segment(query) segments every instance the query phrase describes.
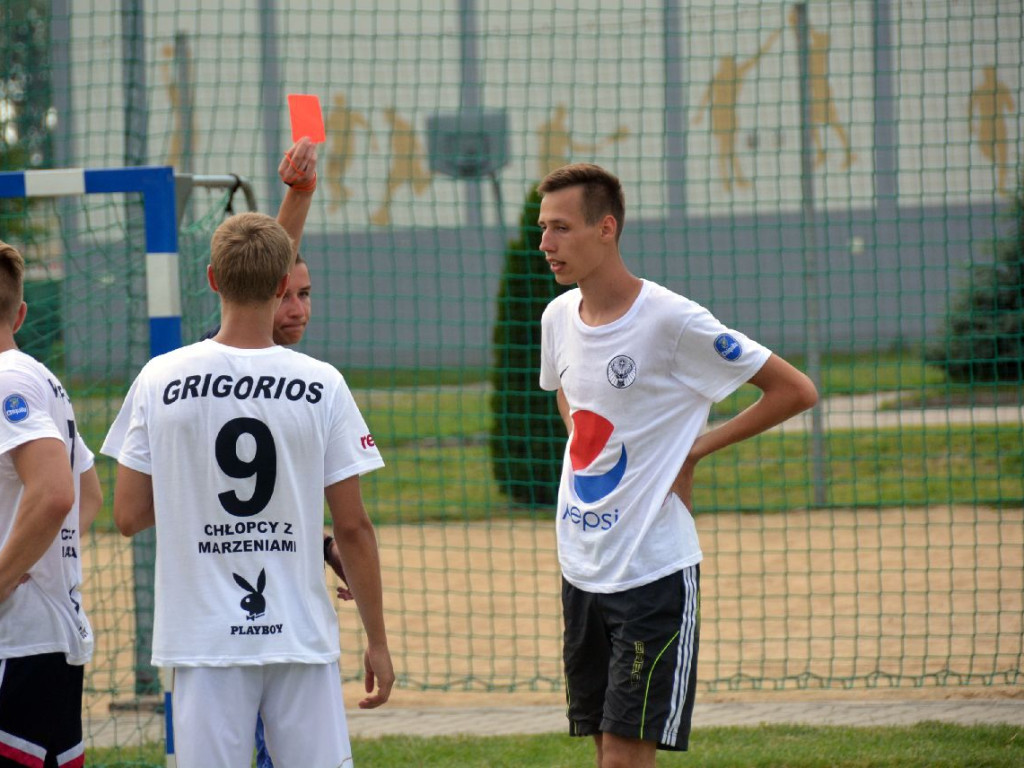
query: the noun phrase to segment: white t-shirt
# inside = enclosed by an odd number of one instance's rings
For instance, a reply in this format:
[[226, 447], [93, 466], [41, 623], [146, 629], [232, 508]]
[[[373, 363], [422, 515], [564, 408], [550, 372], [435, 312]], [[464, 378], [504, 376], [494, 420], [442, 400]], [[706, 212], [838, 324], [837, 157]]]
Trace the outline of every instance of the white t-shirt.
[[542, 318], [541, 388], [549, 390], [563, 389], [574, 425], [564, 457], [557, 511], [557, 538], [560, 563], [565, 578], [580, 589], [601, 593], [618, 592], [640, 586], [701, 561], [702, 556], [692, 515], [670, 488], [692, 446], [705, 426], [711, 406], [734, 391], [759, 370], [771, 353], [739, 332], [726, 328], [703, 307], [655, 283], [644, 281], [640, 294], [626, 314], [612, 323], [593, 328], [584, 324], [579, 313], [581, 294], [578, 288], [560, 295], [547, 306]]
[[157, 540], [153, 663], [158, 666], [219, 666], [282, 663], [326, 663], [340, 656], [336, 615], [326, 588], [322, 562], [324, 487], [383, 466], [382, 458], [341, 374], [332, 366], [287, 348], [241, 349], [206, 340], [154, 358], [141, 370], [101, 450], [127, 467], [152, 476]]
[[7, 543], [22, 498], [24, 487], [15, 469], [11, 451], [18, 446], [43, 438], [56, 438], [63, 441], [71, 461], [76, 500], [62, 524], [60, 532], [44, 554], [28, 571], [31, 578], [0, 605], [0, 659], [63, 652], [69, 664], [81, 665], [90, 660], [93, 650], [93, 633], [83, 607], [80, 589], [82, 576], [79, 513], [80, 476], [94, 465], [94, 456], [78, 434], [71, 401], [57, 377], [42, 364], [16, 349], [0, 353], [0, 396], [4, 415], [0, 420], [0, 549]]

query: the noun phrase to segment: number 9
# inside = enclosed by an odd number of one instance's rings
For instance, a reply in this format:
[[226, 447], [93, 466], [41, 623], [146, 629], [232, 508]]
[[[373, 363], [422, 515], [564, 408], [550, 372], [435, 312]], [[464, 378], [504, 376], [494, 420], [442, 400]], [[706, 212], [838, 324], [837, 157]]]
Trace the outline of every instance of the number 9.
[[[229, 421], [222, 427], [215, 440], [215, 458], [222, 472], [231, 478], [244, 479], [255, 476], [255, 487], [251, 497], [246, 500], [240, 499], [234, 489], [217, 494], [220, 503], [229, 514], [239, 517], [249, 517], [259, 513], [270, 503], [276, 483], [276, 448], [272, 434], [266, 424], [254, 418], [237, 418]], [[256, 447], [255, 455], [248, 462], [240, 458], [237, 451], [239, 438], [246, 434], [251, 435], [255, 441]]]

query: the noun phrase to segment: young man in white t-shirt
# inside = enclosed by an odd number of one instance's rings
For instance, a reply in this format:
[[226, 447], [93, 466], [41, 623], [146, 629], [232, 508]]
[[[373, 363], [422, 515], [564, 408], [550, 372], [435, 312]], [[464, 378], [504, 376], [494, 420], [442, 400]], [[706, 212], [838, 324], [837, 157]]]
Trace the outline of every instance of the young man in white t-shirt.
[[153, 664], [174, 667], [173, 710], [177, 763], [182, 768], [250, 766], [257, 712], [263, 712], [269, 753], [279, 765], [340, 765], [351, 758], [338, 671], [339, 648], [336, 616], [325, 587], [322, 565], [322, 502], [325, 495], [332, 515], [334, 536], [367, 636], [365, 709], [386, 703], [395, 679], [383, 619], [380, 567], [375, 535], [360, 496], [359, 475], [384, 465], [342, 376], [331, 366], [273, 343], [274, 314], [287, 286], [293, 255], [291, 242], [281, 225], [263, 214], [247, 213], [229, 218], [214, 232], [209, 281], [221, 297], [222, 326], [215, 337], [152, 359], [135, 380], [129, 428], [117, 453], [119, 464], [114, 501], [114, 521], [126, 536], [156, 524], [157, 548]]
[[82, 766], [84, 759], [81, 710], [84, 666], [93, 652], [93, 633], [82, 606], [81, 531], [89, 527], [103, 501], [92, 453], [79, 436], [71, 401], [60, 381], [47, 367], [18, 350], [14, 337], [26, 317], [27, 306], [23, 300], [24, 260], [15, 248], [0, 241], [0, 400], [4, 416], [0, 420], [0, 766]]
[[[599, 166], [575, 163], [550, 173], [540, 185], [541, 249], [558, 284], [578, 286], [551, 301], [542, 317], [541, 387], [555, 392], [569, 435], [563, 466], [556, 518], [559, 559], [563, 574], [564, 654], [570, 733], [595, 738], [598, 768], [649, 768], [655, 765], [656, 749], [686, 750], [694, 697], [699, 632], [699, 563], [702, 557], [691, 512], [694, 468], [707, 455], [760, 433], [814, 405], [818, 394], [808, 377], [739, 332], [725, 327], [700, 305], [629, 272], [618, 249], [624, 217], [624, 198], [619, 179]], [[748, 381], [763, 391], [759, 401], [729, 421], [703, 433], [711, 406]]]

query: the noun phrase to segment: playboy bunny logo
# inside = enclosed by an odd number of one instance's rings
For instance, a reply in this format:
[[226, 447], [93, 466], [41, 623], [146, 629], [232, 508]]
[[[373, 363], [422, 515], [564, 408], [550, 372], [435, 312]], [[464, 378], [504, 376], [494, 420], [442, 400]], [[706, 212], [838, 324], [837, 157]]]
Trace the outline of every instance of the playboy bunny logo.
[[247, 612], [247, 620], [254, 621], [265, 614], [266, 606], [266, 600], [263, 594], [266, 583], [265, 569], [261, 569], [255, 588], [244, 578], [232, 572], [233, 578], [240, 587], [248, 592], [240, 602], [240, 607]]

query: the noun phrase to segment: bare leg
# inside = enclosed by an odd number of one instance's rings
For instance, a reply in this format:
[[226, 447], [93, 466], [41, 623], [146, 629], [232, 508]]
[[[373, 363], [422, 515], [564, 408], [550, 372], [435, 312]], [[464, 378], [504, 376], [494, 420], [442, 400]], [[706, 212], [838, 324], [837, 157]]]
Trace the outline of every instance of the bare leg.
[[613, 734], [605, 733], [595, 737], [598, 757], [598, 768], [655, 768], [657, 743], [651, 741], [642, 741], [638, 739], [629, 739]]

